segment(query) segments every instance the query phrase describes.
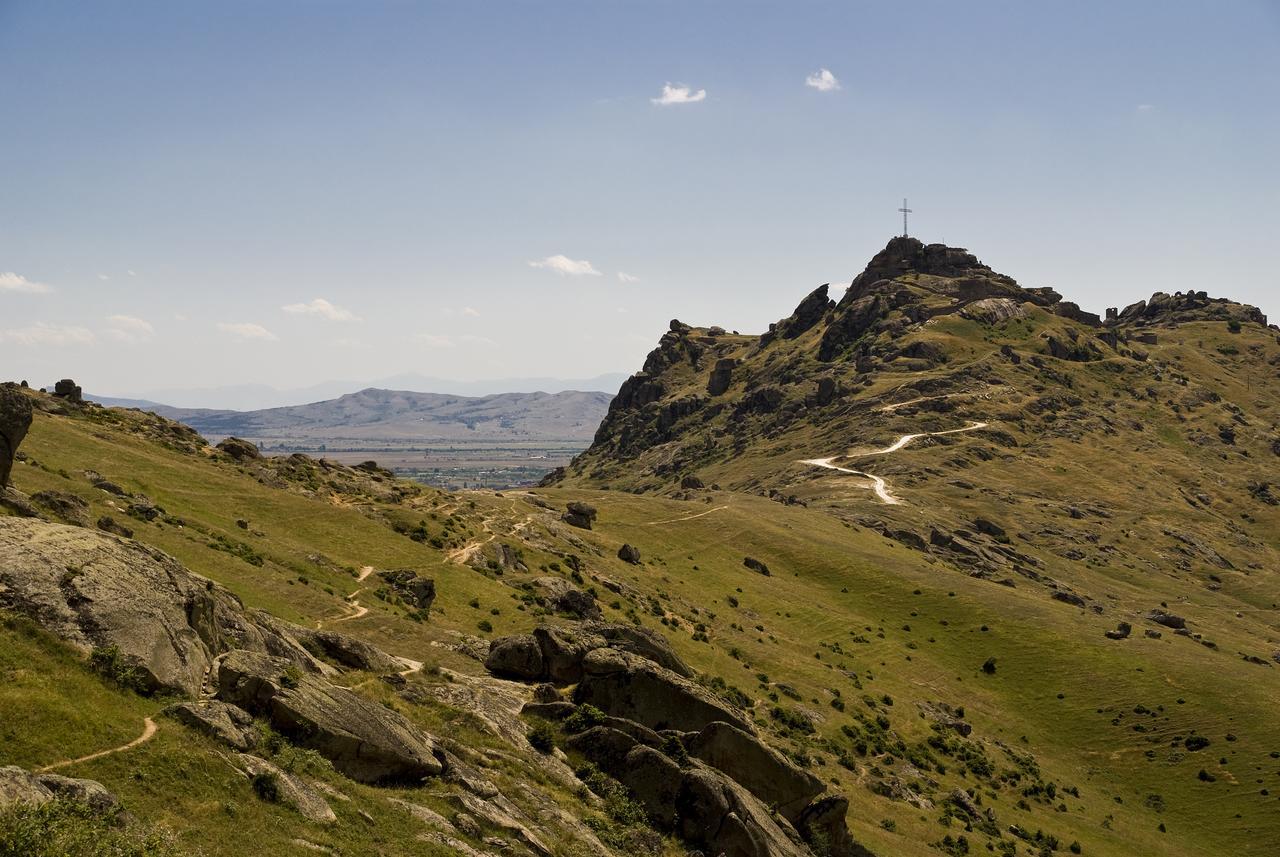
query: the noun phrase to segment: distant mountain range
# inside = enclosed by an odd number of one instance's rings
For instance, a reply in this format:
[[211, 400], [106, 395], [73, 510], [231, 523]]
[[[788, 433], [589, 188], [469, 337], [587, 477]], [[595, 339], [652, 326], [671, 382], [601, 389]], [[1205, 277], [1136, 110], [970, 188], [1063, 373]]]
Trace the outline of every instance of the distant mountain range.
[[461, 381], [439, 378], [413, 373], [402, 373], [365, 382], [345, 380], [331, 381], [300, 388], [281, 389], [263, 384], [232, 385], [209, 388], [169, 388], [141, 391], [129, 396], [90, 396], [95, 401], [120, 406], [132, 406], [155, 410], [156, 405], [190, 409], [197, 408], [248, 411], [313, 403], [337, 398], [354, 390], [373, 388], [401, 390], [427, 390], [434, 393], [458, 396], [480, 397], [506, 393], [585, 391], [616, 392], [628, 375], [624, 373], [608, 373], [589, 378], [573, 379], [546, 377], [531, 377], [470, 381]]
[[598, 391], [532, 392], [510, 392], [479, 397], [370, 388], [329, 400], [301, 405], [248, 411], [182, 408], [145, 401], [90, 397], [105, 405], [140, 408], [185, 423], [213, 441], [232, 435], [271, 445], [338, 443], [395, 446], [430, 441], [574, 441], [589, 442], [606, 411], [613, 394]]

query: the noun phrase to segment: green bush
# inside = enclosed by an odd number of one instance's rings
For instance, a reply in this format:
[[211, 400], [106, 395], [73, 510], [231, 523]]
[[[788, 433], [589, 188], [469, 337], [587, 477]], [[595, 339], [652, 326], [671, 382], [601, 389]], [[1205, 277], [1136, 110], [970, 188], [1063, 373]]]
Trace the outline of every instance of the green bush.
[[251, 787], [260, 799], [269, 803], [278, 803], [281, 797], [281, 791], [278, 777], [272, 772], [261, 772], [254, 775], [251, 780]]
[[89, 656], [89, 664], [90, 668], [121, 688], [141, 693], [147, 692], [148, 688], [144, 674], [114, 645], [102, 647], [94, 647]]
[[538, 751], [545, 754], [549, 754], [555, 749], [555, 730], [548, 721], [538, 719], [531, 727], [528, 734], [528, 741]]
[[170, 832], [135, 822], [121, 827], [113, 814], [103, 815], [78, 802], [63, 800], [54, 800], [37, 807], [26, 804], [15, 804], [0, 811], [0, 857], [148, 857], [181, 857], [182, 853]]

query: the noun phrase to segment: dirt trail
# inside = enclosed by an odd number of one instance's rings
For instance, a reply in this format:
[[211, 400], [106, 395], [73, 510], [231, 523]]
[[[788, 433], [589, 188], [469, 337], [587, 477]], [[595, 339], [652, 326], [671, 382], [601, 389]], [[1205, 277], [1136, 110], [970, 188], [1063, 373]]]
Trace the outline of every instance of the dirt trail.
[[139, 737], [123, 745], [89, 754], [75, 759], [61, 761], [36, 769], [37, 773], [49, 772], [84, 762], [90, 761], [113, 754], [131, 749], [149, 741], [154, 737], [158, 730], [157, 724], [149, 717], [144, 717], [144, 730]]
[[[450, 552], [445, 556], [448, 561], [466, 565], [480, 549], [494, 541], [499, 536], [491, 528], [492, 523], [496, 520], [496, 516], [483, 519], [481, 526], [483, 530], [489, 534], [487, 538], [474, 540]], [[522, 532], [533, 520], [533, 515], [526, 515], [523, 520], [513, 525], [508, 535], [512, 535]]]
[[370, 565], [366, 565], [361, 568], [356, 578], [356, 582], [362, 582], [370, 576], [374, 572], [374, 567]]
[[672, 523], [690, 520], [706, 516], [718, 511], [728, 508], [728, 505], [722, 505], [705, 511], [680, 517], [656, 521], [644, 522], [644, 525], [656, 525]]
[[917, 433], [902, 435], [892, 444], [881, 449], [867, 450], [854, 450], [842, 456], [802, 460], [800, 463], [861, 477], [871, 481], [874, 492], [881, 502], [890, 505], [898, 505], [904, 502], [892, 494], [885, 479], [867, 472], [839, 466], [833, 463], [838, 458], [854, 458], [867, 456], [891, 454], [904, 448], [916, 440], [923, 437], [939, 436], [978, 430], [988, 426], [987, 422], [975, 421], [961, 428], [933, 432]]

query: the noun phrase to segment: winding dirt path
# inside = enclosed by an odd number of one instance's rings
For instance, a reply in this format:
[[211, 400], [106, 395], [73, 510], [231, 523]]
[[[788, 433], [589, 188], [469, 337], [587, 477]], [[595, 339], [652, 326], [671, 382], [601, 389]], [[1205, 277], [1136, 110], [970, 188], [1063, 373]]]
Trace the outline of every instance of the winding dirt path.
[[728, 508], [728, 505], [722, 505], [705, 511], [680, 517], [662, 520], [646, 522], [643, 524], [648, 526], [672, 523], [690, 520], [706, 516], [718, 511]]
[[144, 730], [139, 737], [121, 746], [103, 750], [74, 759], [61, 761], [36, 769], [36, 773], [45, 773], [132, 749], [151, 740], [158, 731], [158, 727], [151, 717], [144, 717]]
[[854, 451], [841, 456], [803, 460], [799, 463], [857, 476], [870, 480], [874, 492], [881, 502], [890, 505], [903, 504], [902, 500], [893, 494], [884, 478], [867, 472], [839, 466], [834, 463], [837, 458], [855, 458], [869, 456], [890, 454], [904, 448], [919, 438], [954, 434], [978, 430], [989, 426], [987, 422], [975, 421], [963, 427], [942, 431], [906, 434], [901, 436], [892, 444], [881, 449]]

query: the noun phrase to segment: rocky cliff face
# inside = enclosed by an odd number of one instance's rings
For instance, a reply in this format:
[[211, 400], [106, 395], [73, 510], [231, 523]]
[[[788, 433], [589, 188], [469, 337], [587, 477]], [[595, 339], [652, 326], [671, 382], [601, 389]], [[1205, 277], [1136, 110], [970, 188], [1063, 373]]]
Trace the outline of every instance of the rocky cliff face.
[[650, 489], [663, 488], [706, 463], [722, 461], [795, 430], [811, 435], [837, 435], [860, 397], [872, 398], [881, 385], [908, 385], [925, 394], [943, 393], [982, 381], [998, 382], [989, 365], [1048, 358], [1072, 362], [1109, 360], [1146, 361], [1146, 347], [1158, 342], [1158, 328], [1204, 322], [1267, 326], [1266, 317], [1256, 308], [1198, 292], [1154, 295], [1151, 299], [1101, 316], [1083, 310], [1050, 288], [1029, 288], [985, 265], [966, 250], [897, 236], [860, 272], [837, 302], [830, 300], [826, 284], [806, 296], [791, 314], [759, 337], [727, 334], [720, 328], [698, 329], [674, 320], [640, 370], [623, 384], [588, 450], [548, 483], [582, 480]]

